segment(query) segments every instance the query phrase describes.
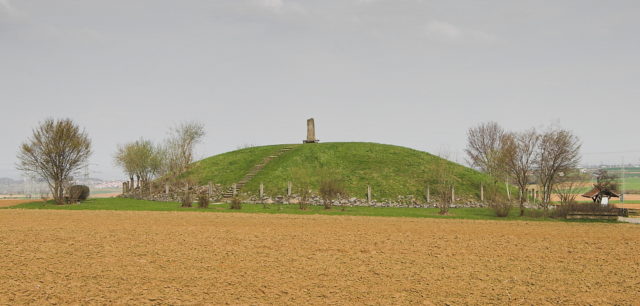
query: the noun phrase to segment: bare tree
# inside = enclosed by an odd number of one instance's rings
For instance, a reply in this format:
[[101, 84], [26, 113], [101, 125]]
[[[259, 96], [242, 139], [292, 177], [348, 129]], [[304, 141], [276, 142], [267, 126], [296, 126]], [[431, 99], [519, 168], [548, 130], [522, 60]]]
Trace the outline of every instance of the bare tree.
[[448, 214], [450, 208], [453, 201], [454, 190], [457, 179], [454, 175], [452, 166], [446, 158], [448, 154], [441, 154], [441, 157], [437, 163], [435, 169], [433, 169], [435, 180], [434, 184], [431, 184], [433, 187], [438, 200], [436, 205], [439, 209], [439, 214], [444, 215]]
[[116, 164], [119, 166], [128, 174], [133, 186], [134, 177], [138, 179], [138, 186], [145, 186], [161, 171], [163, 160], [163, 155], [160, 148], [153, 145], [151, 141], [143, 139], [119, 147], [114, 159]]
[[68, 119], [57, 120], [47, 119], [34, 129], [32, 137], [22, 144], [17, 155], [18, 161], [17, 169], [29, 174], [36, 174], [46, 181], [56, 203], [60, 204], [64, 203], [64, 189], [65, 183], [71, 180], [73, 174], [85, 167], [91, 154], [91, 141], [86, 132], [82, 131], [72, 120]]
[[578, 193], [579, 188], [581, 188], [586, 180], [585, 176], [578, 171], [574, 170], [563, 174], [558, 177], [556, 185], [554, 191], [557, 196], [559, 200], [561, 205], [569, 205], [574, 204]]
[[195, 145], [202, 141], [205, 134], [204, 125], [197, 122], [185, 122], [170, 130], [170, 135], [166, 143], [165, 153], [166, 163], [166, 171], [175, 175], [184, 172], [187, 168], [189, 164], [193, 162], [194, 156], [194, 149]]
[[596, 184], [593, 186], [602, 191], [606, 190], [614, 192], [618, 190], [618, 181], [619, 177], [615, 174], [611, 174], [605, 169], [599, 169], [594, 173], [596, 177]]
[[321, 169], [320, 174], [319, 191], [320, 195], [323, 200], [324, 208], [327, 209], [331, 209], [332, 207], [333, 201], [341, 196], [346, 196], [346, 191], [343, 182], [339, 178], [339, 177], [334, 171], [327, 169]]
[[559, 176], [570, 172], [576, 168], [580, 160], [579, 151], [581, 147], [578, 137], [568, 130], [558, 129], [551, 129], [541, 135], [538, 145], [538, 151], [536, 159], [536, 165], [538, 174], [538, 178], [542, 191], [542, 205], [545, 211], [548, 207], [554, 186], [557, 182]]
[[306, 210], [308, 206], [311, 195], [311, 174], [308, 168], [298, 167], [291, 169], [291, 176], [294, 182], [295, 189], [301, 198], [299, 204], [299, 208], [302, 210]]
[[502, 160], [502, 150], [505, 133], [504, 129], [495, 122], [488, 122], [469, 129], [467, 135], [467, 147], [465, 151], [468, 156], [470, 164], [478, 168], [482, 171], [489, 174], [497, 179], [504, 177], [504, 169]]
[[524, 205], [526, 194], [526, 189], [531, 177], [535, 163], [536, 152], [539, 140], [539, 136], [535, 129], [532, 129], [527, 131], [519, 133], [507, 133], [503, 139], [503, 147], [502, 151], [507, 172], [512, 182], [514, 182], [520, 191], [519, 207], [520, 209], [520, 216], [524, 216]]
[[122, 146], [118, 146], [117, 150], [114, 156], [114, 163], [118, 166], [122, 168], [129, 178], [131, 188], [133, 188], [135, 181], [135, 164], [133, 160], [134, 158], [133, 152], [132, 143], [130, 143]]

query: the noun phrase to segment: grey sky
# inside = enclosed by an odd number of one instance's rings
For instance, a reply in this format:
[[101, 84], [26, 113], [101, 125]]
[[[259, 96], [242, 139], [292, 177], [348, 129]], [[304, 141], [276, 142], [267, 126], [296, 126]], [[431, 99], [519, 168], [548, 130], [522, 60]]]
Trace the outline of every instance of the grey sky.
[[299, 143], [305, 137], [305, 119], [315, 117], [320, 141], [371, 141], [405, 146], [436, 153], [445, 151], [462, 163], [467, 128], [490, 119], [514, 130], [558, 124], [575, 132], [583, 141], [584, 162], [639, 162], [640, 144], [637, 140], [640, 90], [640, 3], [636, 1], [508, 1], [332, 0], [315, 1], [271, 0], [168, 1], [156, 0], [99, 1], [55, 0], [0, 0], [0, 88], [1, 118], [0, 177], [20, 177], [14, 166], [17, 149], [38, 122], [48, 117], [70, 117], [86, 129], [94, 141], [93, 176], [119, 179], [120, 173], [111, 163], [116, 145], [144, 137], [160, 142], [170, 126], [187, 119], [205, 122], [208, 135], [198, 150], [201, 157], [232, 150], [243, 144]]

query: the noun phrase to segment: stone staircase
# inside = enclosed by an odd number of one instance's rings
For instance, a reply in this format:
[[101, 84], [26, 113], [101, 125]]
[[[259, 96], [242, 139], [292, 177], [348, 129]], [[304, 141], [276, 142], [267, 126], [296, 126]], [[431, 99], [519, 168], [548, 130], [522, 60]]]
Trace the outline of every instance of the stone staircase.
[[289, 146], [281, 149], [276, 153], [265, 158], [258, 164], [253, 167], [241, 180], [234, 184], [235, 186], [235, 195], [234, 192], [234, 187], [233, 185], [228, 188], [223, 195], [223, 199], [230, 199], [239, 193], [243, 186], [256, 176], [268, 163], [285, 153], [292, 150], [295, 146]]

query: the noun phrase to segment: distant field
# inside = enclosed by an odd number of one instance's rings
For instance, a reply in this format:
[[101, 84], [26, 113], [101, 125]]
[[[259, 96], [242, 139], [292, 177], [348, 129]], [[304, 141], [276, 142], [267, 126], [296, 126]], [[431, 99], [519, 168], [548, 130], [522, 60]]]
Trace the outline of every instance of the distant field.
[[634, 190], [632, 191], [640, 192], [640, 177], [636, 177], [627, 177], [624, 181], [624, 185], [620, 187], [624, 187], [624, 189], [629, 191]]
[[119, 188], [110, 188], [108, 189], [97, 189], [91, 190], [91, 194], [90, 197], [95, 198], [108, 198], [117, 196], [121, 194], [122, 190]]
[[[121, 189], [117, 188], [110, 188], [106, 189], [92, 189], [90, 197], [98, 198], [113, 197], [121, 194]], [[29, 198], [28, 195], [22, 194], [0, 194], [0, 199], [27, 199], [40, 200], [40, 195], [32, 195]]]
[[122, 189], [118, 188], [105, 188], [103, 189], [92, 189], [91, 192], [92, 195], [105, 194], [121, 193], [122, 191]]
[[[633, 190], [633, 193], [640, 193], [640, 168], [634, 168], [625, 168], [623, 173], [623, 168], [607, 168], [606, 170], [611, 174], [615, 175], [619, 177], [619, 183], [621, 184], [620, 189], [628, 192]], [[622, 185], [624, 175], [624, 187]]]
[[[640, 194], [640, 174], [629, 175], [628, 172], [624, 180], [624, 185], [621, 177], [618, 181], [619, 190], [624, 190], [628, 193], [635, 194]], [[596, 181], [585, 181], [587, 182], [582, 182], [578, 185], [573, 187], [577, 193], [582, 194], [592, 189]], [[530, 185], [530, 188], [538, 189], [538, 185]], [[562, 190], [562, 186], [557, 186], [555, 187]]]
[[[624, 174], [625, 172], [627, 176], [635, 175], [633, 176], [640, 176], [640, 168], [636, 167], [630, 167], [628, 168], [624, 168]], [[621, 168], [607, 168], [606, 170], [610, 172], [611, 173], [619, 174], [623, 173], [623, 169]]]

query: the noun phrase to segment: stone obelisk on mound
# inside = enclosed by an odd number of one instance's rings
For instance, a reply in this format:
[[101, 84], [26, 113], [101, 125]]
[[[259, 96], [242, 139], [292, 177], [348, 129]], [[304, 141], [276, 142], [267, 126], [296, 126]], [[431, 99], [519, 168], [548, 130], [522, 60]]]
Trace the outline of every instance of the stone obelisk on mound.
[[318, 143], [319, 141], [320, 140], [316, 139], [315, 132], [315, 128], [314, 119], [312, 118], [307, 120], [307, 136], [306, 140], [303, 140], [303, 143]]

